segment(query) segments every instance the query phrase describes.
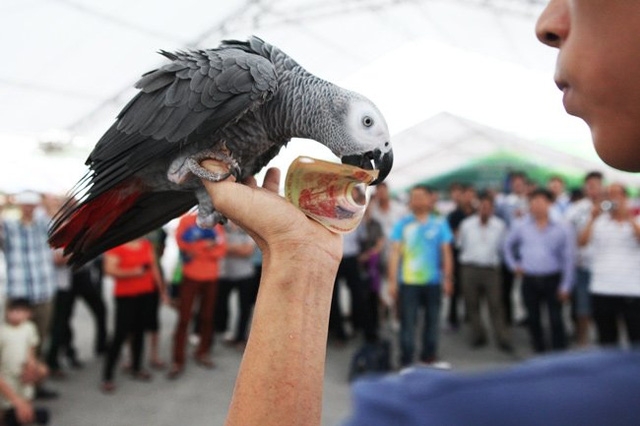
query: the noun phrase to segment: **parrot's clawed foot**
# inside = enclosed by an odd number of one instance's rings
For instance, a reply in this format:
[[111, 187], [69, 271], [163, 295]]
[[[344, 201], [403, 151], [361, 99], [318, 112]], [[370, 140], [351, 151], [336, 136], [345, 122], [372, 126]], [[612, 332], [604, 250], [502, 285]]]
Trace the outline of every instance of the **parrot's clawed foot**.
[[[222, 181], [232, 175], [237, 179], [240, 175], [240, 169], [237, 161], [230, 156], [224, 153], [211, 151], [202, 151], [191, 156], [186, 159], [186, 164], [189, 169], [194, 175], [212, 182]], [[208, 163], [207, 167], [203, 167], [202, 164], [206, 160], [212, 160], [216, 164]]]
[[216, 211], [209, 213], [204, 213], [200, 209], [197, 216], [196, 221], [197, 226], [201, 228], [213, 228], [217, 224], [224, 224], [227, 222], [227, 218], [220, 213]]

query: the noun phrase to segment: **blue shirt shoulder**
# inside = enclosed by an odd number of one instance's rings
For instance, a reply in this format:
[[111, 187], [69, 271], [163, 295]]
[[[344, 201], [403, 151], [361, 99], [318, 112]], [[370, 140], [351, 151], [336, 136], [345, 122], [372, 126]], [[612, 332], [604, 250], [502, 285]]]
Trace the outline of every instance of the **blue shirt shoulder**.
[[354, 405], [353, 416], [343, 424], [347, 426], [365, 425], [369, 426], [386, 425], [422, 426], [427, 425], [449, 426], [490, 424], [497, 426], [517, 425], [524, 426], [555, 425], [571, 426], [586, 425], [605, 425], [628, 426], [637, 425], [640, 418], [640, 405], [637, 400], [640, 390], [640, 351], [598, 350], [597, 351], [566, 354], [538, 358], [507, 369], [488, 373], [462, 374], [428, 368], [413, 369], [400, 374], [357, 381], [352, 390]]

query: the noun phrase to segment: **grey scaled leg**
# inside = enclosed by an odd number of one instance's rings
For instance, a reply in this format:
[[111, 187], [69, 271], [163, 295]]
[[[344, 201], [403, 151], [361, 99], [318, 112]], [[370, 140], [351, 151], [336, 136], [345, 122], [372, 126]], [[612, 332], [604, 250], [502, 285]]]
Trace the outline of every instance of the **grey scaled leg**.
[[204, 188], [196, 190], [196, 197], [198, 200], [198, 214], [196, 220], [197, 225], [202, 228], [212, 228], [219, 223], [226, 223], [226, 218], [221, 213], [217, 212], [209, 195]]

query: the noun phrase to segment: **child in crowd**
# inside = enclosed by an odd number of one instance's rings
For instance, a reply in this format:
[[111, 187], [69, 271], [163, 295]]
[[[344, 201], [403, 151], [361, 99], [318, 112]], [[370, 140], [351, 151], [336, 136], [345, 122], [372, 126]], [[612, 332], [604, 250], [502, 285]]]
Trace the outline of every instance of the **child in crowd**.
[[11, 299], [7, 304], [6, 322], [0, 330], [0, 402], [4, 411], [4, 424], [8, 426], [34, 423], [41, 424], [47, 424], [49, 415], [46, 409], [34, 408], [32, 404], [35, 391], [35, 385], [45, 379], [48, 374], [48, 368], [36, 359], [35, 350], [39, 342], [39, 337], [34, 323], [30, 321], [31, 315], [31, 307], [29, 301], [25, 299]]

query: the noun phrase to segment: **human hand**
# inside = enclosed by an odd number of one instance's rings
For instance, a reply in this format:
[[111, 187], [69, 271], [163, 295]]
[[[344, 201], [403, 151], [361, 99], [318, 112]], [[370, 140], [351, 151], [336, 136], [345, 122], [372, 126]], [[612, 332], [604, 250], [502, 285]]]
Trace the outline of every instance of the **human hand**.
[[17, 420], [21, 424], [28, 424], [32, 423], [35, 419], [34, 411], [32, 405], [29, 401], [19, 398], [12, 402], [15, 411]]
[[453, 293], [454, 287], [453, 283], [453, 279], [450, 277], [445, 277], [443, 281], [443, 291], [446, 296], [451, 296]]
[[39, 375], [38, 366], [36, 360], [31, 359], [24, 362], [20, 378], [23, 384], [34, 384], [39, 379]]
[[558, 293], [558, 300], [562, 303], [563, 303], [567, 302], [570, 298], [571, 294], [568, 292], [564, 290], [559, 290]]
[[393, 301], [397, 301], [398, 291], [398, 284], [396, 280], [390, 280], [392, 279], [388, 280], [388, 292], [389, 296]]
[[165, 286], [165, 289], [160, 291], [159, 296], [160, 296], [160, 300], [163, 305], [167, 305], [167, 306], [171, 304], [171, 298], [169, 297], [168, 290], [167, 291]]
[[[293, 260], [309, 262], [328, 261], [336, 265], [340, 262], [342, 255], [342, 240], [340, 236], [331, 232], [307, 216], [278, 194], [280, 178], [280, 170], [273, 168], [268, 170], [262, 187], [258, 187], [254, 178], [249, 179], [242, 185], [234, 182], [233, 176], [221, 182], [202, 181], [217, 210], [243, 228], [255, 241], [261, 250], [265, 258], [282, 255], [289, 261]], [[219, 171], [218, 163], [213, 160], [204, 160], [202, 166], [213, 171]]]

